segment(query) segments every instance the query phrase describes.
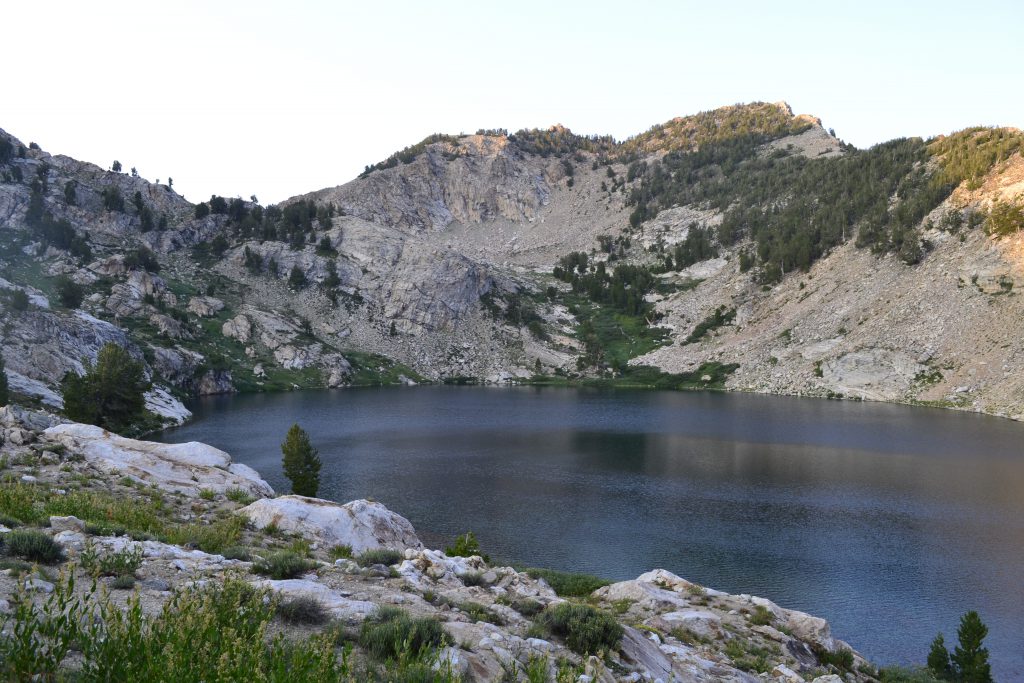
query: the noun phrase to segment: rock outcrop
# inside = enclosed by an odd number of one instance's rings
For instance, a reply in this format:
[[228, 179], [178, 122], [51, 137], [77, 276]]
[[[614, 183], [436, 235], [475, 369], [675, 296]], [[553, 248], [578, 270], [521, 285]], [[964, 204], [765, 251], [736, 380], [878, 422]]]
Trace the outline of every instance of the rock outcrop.
[[385, 548], [400, 550], [422, 548], [422, 544], [409, 521], [378, 503], [365, 500], [357, 500], [343, 505], [325, 500], [294, 495], [287, 495], [276, 498], [259, 500], [238, 511], [259, 529], [272, 525], [284, 531], [294, 533], [327, 546], [348, 546], [352, 552], [359, 553], [370, 549]]
[[221, 493], [234, 489], [240, 489], [250, 496], [273, 496], [273, 490], [252, 468], [240, 463], [232, 463], [229, 455], [208, 445], [196, 442], [181, 444], [163, 444], [120, 437], [95, 426], [72, 423], [57, 425], [42, 432], [43, 438], [80, 454], [95, 467], [111, 476], [120, 475], [129, 477], [147, 485], [154, 485], [164, 490], [181, 492], [196, 497], [202, 488]]

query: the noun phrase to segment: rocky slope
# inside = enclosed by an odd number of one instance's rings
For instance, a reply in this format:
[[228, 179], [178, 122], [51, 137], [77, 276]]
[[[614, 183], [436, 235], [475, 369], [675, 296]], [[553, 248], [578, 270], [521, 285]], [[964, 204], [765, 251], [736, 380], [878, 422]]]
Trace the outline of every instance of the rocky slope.
[[[195, 207], [166, 186], [48, 153], [0, 131], [0, 291], [3, 353], [15, 391], [52, 407], [60, 406], [59, 380], [111, 340], [128, 347], [155, 379], [149, 407], [173, 421], [188, 416], [178, 399], [219, 392], [444, 380], [525, 381], [539, 372], [558, 381], [629, 376], [629, 368], [648, 364], [668, 373], [696, 373], [684, 386], [718, 385], [737, 390], [929, 403], [1020, 418], [1024, 412], [1019, 301], [1024, 249], [1018, 235], [990, 236], [982, 228], [987, 209], [1019, 202], [1024, 184], [1018, 132], [999, 130], [996, 143], [970, 131], [950, 138], [960, 146], [920, 145], [917, 159], [894, 177], [891, 196], [874, 197], [910, 222], [869, 249], [854, 245], [868, 234], [868, 214], [851, 212], [840, 237], [804, 252], [788, 243], [804, 261], [774, 277], [776, 243], [734, 215], [738, 206], [757, 216], [782, 211], [793, 195], [753, 199], [729, 181], [756, 165], [758, 183], [785, 183], [787, 167], [843, 169], [870, 154], [843, 144], [814, 117], [797, 116], [784, 104], [758, 103], [675, 119], [624, 142], [575, 135], [566, 129], [436, 136], [396, 154], [349, 183], [288, 200], [275, 208], [219, 197]], [[645, 296], [651, 305], [628, 314], [552, 275], [553, 265], [576, 251], [610, 273], [621, 263], [648, 269], [658, 280]], [[690, 244], [693, 227], [710, 230], [712, 250], [679, 262], [672, 250]], [[927, 193], [966, 154], [974, 175], [952, 177], [955, 192]], [[56, 287], [61, 275], [81, 286], [85, 300], [63, 305]], [[810, 223], [798, 226], [815, 240], [835, 228]], [[901, 211], [919, 192], [927, 212]], [[12, 306], [15, 289], [29, 294], [25, 310]], [[740, 231], [725, 242], [722, 225]], [[712, 320], [719, 307], [729, 320]], [[724, 369], [705, 375], [710, 362]]]
[[[605, 585], [588, 596], [561, 597], [544, 579], [473, 556], [455, 557], [424, 548], [408, 520], [377, 503], [357, 500], [344, 505], [300, 496], [276, 496], [255, 471], [231, 462], [227, 454], [199, 443], [169, 445], [124, 439], [83, 424], [59, 423], [45, 414], [11, 407], [0, 409], [5, 482], [0, 485], [0, 538], [9, 537], [11, 526], [39, 528], [63, 549], [65, 560], [33, 565], [7, 557], [0, 578], [0, 615], [8, 632], [26, 614], [17, 605], [41, 605], [74, 574], [76, 596], [86, 596], [92, 575], [110, 591], [107, 599], [121, 606], [133, 595], [145, 616], [154, 618], [178, 590], [241, 578], [283, 605], [273, 627], [296, 641], [326, 630], [337, 634], [336, 657], [347, 639], [356, 640], [355, 659], [377, 666], [355, 635], [364, 621], [395, 607], [439, 623], [449, 642], [431, 659], [461, 681], [525, 680], [529, 668], [534, 682], [539, 661], [545, 680], [611, 681], [870, 681], [876, 674], [874, 667], [834, 636], [826, 621], [750, 595], [731, 595], [700, 586], [660, 569], [631, 580]], [[622, 637], [601, 656], [576, 647], [563, 635], [542, 629], [539, 615], [569, 600], [614, 617]], [[306, 566], [288, 577], [266, 577], [259, 560], [286, 549], [305, 558]], [[286, 621], [289, 603], [324, 617], [302, 624]], [[396, 551], [383, 564], [361, 561], [382, 549]], [[82, 665], [72, 655], [64, 663], [71, 668]]]

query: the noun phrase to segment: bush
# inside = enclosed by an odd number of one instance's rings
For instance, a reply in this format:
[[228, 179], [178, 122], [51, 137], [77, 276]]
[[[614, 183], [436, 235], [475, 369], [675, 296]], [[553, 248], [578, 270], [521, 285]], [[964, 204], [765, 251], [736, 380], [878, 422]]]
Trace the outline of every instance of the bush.
[[359, 643], [372, 656], [380, 660], [395, 659], [404, 651], [418, 653], [434, 648], [442, 647], [450, 642], [450, 638], [437, 620], [428, 618], [412, 618], [403, 609], [383, 607], [364, 622], [360, 632]]
[[346, 559], [351, 559], [353, 555], [351, 546], [345, 545], [337, 545], [332, 547], [328, 551], [328, 555], [331, 560]]
[[528, 575], [535, 579], [544, 579], [560, 597], [584, 597], [590, 595], [594, 590], [610, 584], [610, 581], [586, 574], [563, 572], [555, 570], [535, 568], [529, 568], [525, 570]]
[[203, 500], [210, 501], [214, 500], [215, 496], [215, 492], [209, 488], [204, 488], [199, 491], [199, 498]]
[[253, 571], [258, 574], [268, 576], [272, 579], [278, 580], [291, 579], [303, 574], [316, 567], [316, 563], [289, 551], [278, 551], [258, 560], [253, 566]]
[[72, 280], [66, 276], [60, 276], [56, 282], [56, 291], [61, 304], [66, 308], [72, 309], [80, 306], [84, 298], [84, 289]]
[[142, 564], [143, 556], [141, 546], [127, 547], [120, 551], [98, 556], [93, 545], [89, 542], [81, 555], [79, 561], [83, 569], [96, 575], [101, 576], [132, 577]]
[[464, 585], [468, 587], [479, 586], [485, 585], [484, 576], [484, 572], [473, 571], [465, 573], [460, 577]]
[[119, 575], [114, 578], [110, 585], [113, 589], [126, 590], [132, 589], [135, 584], [135, 578], [130, 575]]
[[362, 567], [366, 567], [374, 565], [380, 565], [391, 566], [400, 563], [404, 558], [404, 554], [396, 550], [384, 548], [366, 550], [356, 558], [357, 563]]
[[11, 307], [17, 311], [24, 311], [28, 310], [30, 301], [26, 292], [21, 289], [15, 289], [11, 295]]
[[505, 622], [500, 616], [487, 607], [479, 603], [469, 601], [465, 601], [457, 604], [458, 609], [475, 621], [481, 621], [491, 623], [497, 625], [501, 625]]
[[[58, 581], [52, 594], [38, 607], [29, 600], [19, 601], [11, 615], [4, 618], [4, 632], [12, 635], [0, 640], [0, 679], [26, 681], [25, 672], [31, 672], [40, 680], [119, 681], [270, 681], [282, 683], [289, 680], [319, 682], [356, 680], [344, 655], [339, 662], [331, 642], [322, 636], [306, 640], [286, 640], [282, 633], [267, 639], [267, 628], [275, 612], [267, 594], [238, 579], [199, 588], [179, 590], [156, 617], [145, 616], [138, 596], [131, 596], [125, 606], [98, 596], [94, 589], [77, 596], [71, 579]], [[61, 666], [72, 648], [79, 652], [73, 673]]]
[[473, 532], [469, 531], [463, 535], [458, 536], [455, 540], [454, 544], [445, 548], [445, 554], [450, 557], [459, 557], [482, 556], [481, 550], [478, 542]]
[[842, 671], [851, 671], [853, 667], [854, 659], [852, 651], [847, 648], [841, 648], [833, 652], [817, 646], [814, 650], [816, 656], [821, 664], [827, 666], [831, 665]]
[[9, 553], [29, 561], [50, 564], [58, 563], [64, 560], [64, 554], [62, 548], [49, 536], [42, 532], [31, 530], [14, 530], [7, 534], [4, 540]]
[[769, 625], [774, 621], [774, 616], [769, 609], [762, 605], [757, 605], [754, 612], [750, 617], [750, 623], [754, 625]]
[[565, 639], [567, 647], [578, 654], [584, 655], [596, 653], [602, 650], [613, 650], [617, 648], [623, 636], [623, 627], [609, 614], [595, 609], [587, 605], [561, 603], [545, 610], [540, 616], [539, 622], [541, 626], [551, 633]]
[[225, 496], [228, 500], [244, 506], [250, 504], [256, 500], [253, 496], [243, 489], [239, 488], [230, 488], [225, 491]]
[[224, 559], [244, 561], [247, 562], [251, 560], [251, 554], [248, 548], [241, 546], [231, 546], [224, 549], [220, 554], [226, 558]]
[[318, 625], [326, 623], [328, 619], [328, 614], [322, 603], [314, 598], [306, 597], [299, 597], [278, 603], [277, 613], [284, 622], [291, 624], [299, 624]]

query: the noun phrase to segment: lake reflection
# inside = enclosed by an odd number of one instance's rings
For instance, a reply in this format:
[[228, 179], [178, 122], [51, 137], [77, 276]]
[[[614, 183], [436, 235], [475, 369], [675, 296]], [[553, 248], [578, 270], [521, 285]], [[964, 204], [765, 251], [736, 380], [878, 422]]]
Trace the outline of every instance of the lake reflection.
[[349, 390], [211, 398], [195, 404], [196, 422], [165, 434], [167, 441], [202, 440], [259, 470], [278, 491], [288, 490], [280, 469], [280, 442], [293, 420], [308, 430], [323, 459], [321, 495], [338, 501], [372, 496], [409, 518], [427, 540], [437, 542], [472, 529], [490, 555], [519, 563], [590, 572], [616, 579], [631, 578], [653, 567], [664, 567], [684, 577], [725, 591], [754, 593], [829, 619], [835, 634], [878, 662], [924, 661], [931, 638], [940, 630], [953, 640], [960, 613], [976, 608], [990, 628], [988, 643], [999, 680], [1024, 679], [1024, 464], [1022, 424], [982, 416], [891, 405], [729, 394], [464, 387], [422, 387]]

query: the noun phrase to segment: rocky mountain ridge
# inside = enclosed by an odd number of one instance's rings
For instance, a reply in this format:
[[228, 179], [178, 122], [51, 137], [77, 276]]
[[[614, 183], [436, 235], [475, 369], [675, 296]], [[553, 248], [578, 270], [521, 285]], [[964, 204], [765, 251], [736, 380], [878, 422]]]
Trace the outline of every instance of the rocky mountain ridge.
[[[56, 408], [60, 378], [111, 340], [127, 345], [155, 379], [151, 408], [174, 420], [186, 416], [180, 398], [218, 392], [423, 381], [600, 381], [928, 403], [1020, 418], [1024, 413], [1018, 297], [1024, 250], [1015, 229], [987, 229], [999, 210], [1013, 226], [1024, 180], [1018, 132], [976, 128], [932, 141], [904, 141], [864, 152], [841, 142], [814, 117], [794, 116], [788, 105], [755, 103], [675, 119], [626, 141], [576, 135], [565, 128], [428, 137], [347, 183], [266, 207], [236, 197], [191, 205], [167, 186], [48, 153], [0, 131], [0, 220], [5, 358], [15, 391]], [[857, 183], [890, 159], [906, 158], [886, 176], [893, 189], [877, 219], [878, 191], [834, 216], [812, 214], [780, 226], [776, 217], [801, 187]], [[574, 253], [587, 256], [584, 268], [555, 278], [553, 269]], [[82, 300], [64, 306], [57, 288], [64, 277], [81, 288]], [[622, 264], [634, 270], [624, 288], [611, 277]], [[749, 195], [743, 177], [765, 184], [768, 194]], [[25, 311], [9, 305], [16, 289], [29, 294]]]

